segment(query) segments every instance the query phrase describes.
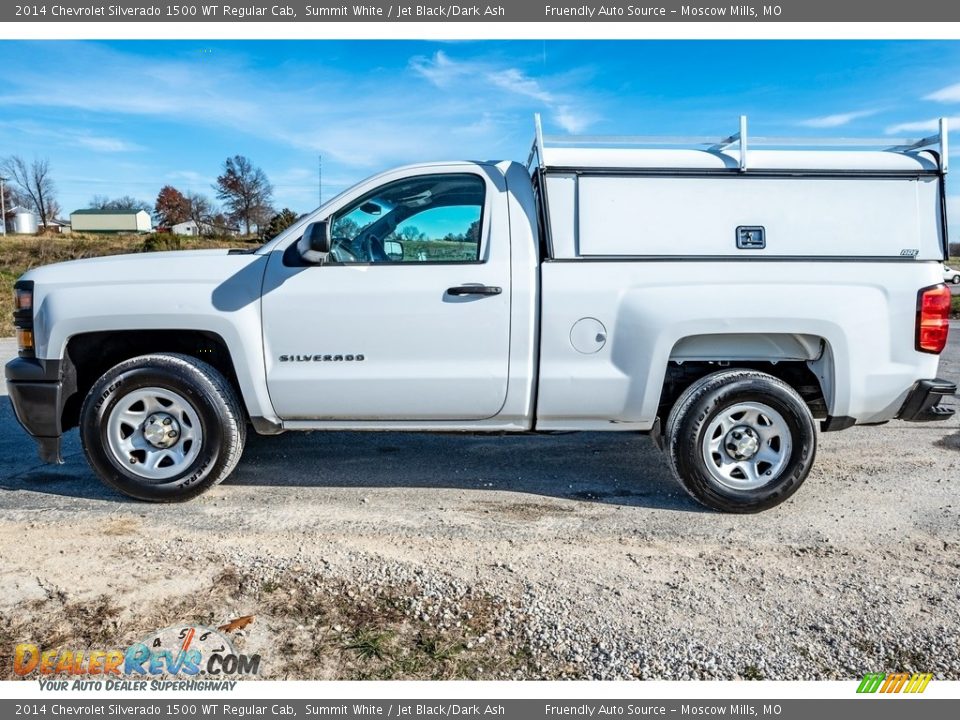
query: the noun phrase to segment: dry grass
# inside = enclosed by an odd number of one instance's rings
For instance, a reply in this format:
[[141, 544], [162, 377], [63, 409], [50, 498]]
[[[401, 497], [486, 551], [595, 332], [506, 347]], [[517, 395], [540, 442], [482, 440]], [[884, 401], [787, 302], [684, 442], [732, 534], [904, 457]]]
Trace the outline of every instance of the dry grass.
[[230, 608], [245, 608], [255, 615], [253, 627], [231, 637], [237, 652], [258, 653], [262, 658], [259, 679], [498, 679], [536, 676], [527, 648], [518, 640], [505, 638], [496, 632], [507, 606], [500, 600], [476, 590], [457, 600], [457, 611], [445, 622], [420, 617], [414, 607], [422, 607], [425, 599], [417, 584], [366, 587], [302, 572], [287, 572], [265, 581], [234, 569], [226, 569], [201, 591], [159, 600], [149, 608], [121, 606], [122, 599], [103, 596], [85, 601], [73, 600], [60, 588], [44, 588], [46, 597], [10, 613], [0, 613], [0, 680], [18, 679], [12, 668], [13, 649], [17, 643], [32, 642], [44, 648], [107, 649], [126, 647], [160, 628], [188, 623], [216, 626], [229, 619]]
[[13, 309], [12, 288], [16, 279], [29, 269], [53, 263], [92, 257], [163, 250], [242, 247], [246, 241], [239, 239], [210, 239], [153, 234], [147, 235], [103, 235], [83, 233], [65, 235], [45, 235], [39, 236], [11, 235], [0, 239], [0, 338], [13, 335], [12, 313]]

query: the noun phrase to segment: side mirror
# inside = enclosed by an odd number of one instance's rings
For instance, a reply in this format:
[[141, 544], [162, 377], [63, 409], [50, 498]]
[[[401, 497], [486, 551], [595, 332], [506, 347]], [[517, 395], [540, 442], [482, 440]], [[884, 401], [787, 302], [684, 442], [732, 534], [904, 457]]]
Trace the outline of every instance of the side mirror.
[[298, 244], [298, 248], [302, 257], [308, 262], [320, 264], [324, 262], [331, 249], [332, 243], [329, 224], [326, 220], [308, 224]]
[[384, 242], [384, 251], [390, 260], [396, 262], [402, 261], [404, 257], [404, 244], [400, 241], [390, 240]]

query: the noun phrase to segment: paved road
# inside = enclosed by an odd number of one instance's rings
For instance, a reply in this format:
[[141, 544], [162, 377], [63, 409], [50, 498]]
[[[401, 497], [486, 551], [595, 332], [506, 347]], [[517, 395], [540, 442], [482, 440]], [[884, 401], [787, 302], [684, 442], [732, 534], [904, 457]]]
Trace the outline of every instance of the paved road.
[[[513, 658], [530, 657], [522, 676], [705, 678], [713, 677], [840, 678], [911, 667], [957, 678], [960, 657], [960, 422], [914, 425], [899, 423], [822, 435], [816, 468], [799, 494], [778, 509], [748, 517], [705, 512], [675, 486], [659, 453], [641, 436], [607, 433], [506, 437], [380, 433], [315, 433], [251, 438], [238, 471], [227, 482], [194, 502], [168, 507], [131, 502], [96, 481], [83, 459], [75, 430], [66, 437], [64, 466], [43, 466], [13, 418], [8, 399], [0, 396], [0, 568], [4, 579], [0, 623], [36, 638], [52, 632], [88, 645], [98, 638], [127, 637], [178, 617], [259, 615], [248, 639], [275, 667], [300, 652], [307, 660], [295, 670], [269, 670], [273, 677], [356, 677], [302, 639], [313, 625], [334, 624], [315, 606], [278, 610], [275, 588], [282, 582], [332, 583], [357, 602], [391, 583], [410, 595], [408, 609], [451, 593], [462, 599], [487, 593], [517, 610], [484, 638]], [[960, 379], [960, 324], [955, 323], [940, 374]], [[420, 609], [402, 627], [439, 622]], [[457, 673], [469, 677], [490, 677], [465, 664]], [[397, 612], [395, 608], [368, 616], [384, 623]], [[12, 343], [0, 341], [0, 354], [11, 355]], [[223, 581], [225, 567], [243, 580]]]

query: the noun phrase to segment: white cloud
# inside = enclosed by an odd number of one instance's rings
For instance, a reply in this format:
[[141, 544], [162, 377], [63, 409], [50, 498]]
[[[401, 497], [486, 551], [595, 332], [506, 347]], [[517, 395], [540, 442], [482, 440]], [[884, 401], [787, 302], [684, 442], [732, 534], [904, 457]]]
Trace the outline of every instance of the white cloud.
[[577, 134], [581, 133], [597, 120], [590, 112], [579, 111], [568, 105], [561, 105], [556, 108], [554, 118], [559, 125], [567, 132], [573, 134]]
[[183, 186], [182, 189], [209, 194], [212, 192], [211, 187], [215, 181], [215, 177], [210, 175], [187, 169], [188, 170], [177, 170], [166, 173], [164, 177], [167, 182], [172, 183], [177, 183]]
[[955, 103], [960, 102], [960, 82], [943, 88], [927, 95], [922, 99], [933, 101], [947, 103]]
[[465, 64], [452, 61], [447, 54], [442, 51], [437, 51], [431, 58], [415, 57], [410, 62], [410, 67], [417, 73], [439, 87], [445, 88], [450, 86], [453, 81], [461, 77], [468, 72], [468, 68]]
[[507, 69], [488, 73], [486, 77], [492, 85], [503, 90], [536, 100], [548, 105], [553, 105], [556, 101], [554, 95], [543, 89], [537, 81], [527, 76], [521, 71], [515, 68]]
[[[485, 75], [510, 70], [490, 63], [453, 61], [443, 52], [411, 61], [405, 69], [359, 74], [321, 65], [291, 66], [280, 81], [273, 73], [231, 62], [207, 64], [189, 60], [147, 58], [90, 43], [62, 43], [45, 50], [42, 61], [28, 68], [19, 68], [0, 91], [0, 115], [6, 106], [67, 110], [89, 122], [114, 123], [130, 117], [143, 117], [187, 126], [228, 130], [316, 155], [322, 152], [325, 160], [366, 171], [397, 163], [485, 155], [504, 145], [504, 137], [514, 130], [519, 113], [511, 114], [537, 95], [536, 82], [516, 71], [496, 77], [512, 100], [502, 104], [503, 92]], [[87, 132], [78, 142], [103, 152], [134, 148], [118, 138], [97, 138]], [[443, 92], [417, 87], [417, 75]], [[58, 125], [68, 133], [68, 123]]]
[[[939, 118], [931, 118], [925, 120], [906, 122], [893, 125], [886, 128], [885, 132], [890, 135], [913, 134], [926, 134], [938, 132], [939, 124]], [[947, 118], [948, 125], [956, 127], [960, 124], [960, 117]]]
[[[87, 152], [110, 153], [145, 151], [138, 157], [151, 166], [141, 173], [122, 176], [115, 158], [109, 166], [121, 189], [114, 191], [104, 180], [104, 193], [169, 184], [210, 195], [218, 167], [195, 166], [187, 151], [195, 144], [190, 136], [210, 131], [229, 139], [230, 152], [240, 152], [269, 166], [270, 152], [277, 153], [277, 161], [297, 165], [302, 158], [302, 171], [265, 167], [276, 186], [278, 202], [300, 206], [313, 203], [316, 196], [316, 155], [323, 154], [325, 197], [383, 167], [421, 161], [475, 158], [476, 160], [519, 157], [533, 133], [531, 113], [543, 112], [546, 125], [571, 133], [582, 132], [598, 119], [583, 108], [598, 106], [583, 95], [583, 74], [534, 74], [521, 62], [463, 46], [412, 58], [400, 66], [377, 67], [361, 72], [317, 60], [292, 61], [279, 73], [241, 58], [218, 56], [214, 63], [175, 53], [162, 58], [140, 55], [129, 46], [106, 46], [90, 42], [52, 44], [22, 54], [24, 61], [8, 73], [0, 90], [0, 118], [28, 114], [57, 121], [42, 124], [43, 141], [52, 148], [71, 145]], [[88, 188], [64, 191], [80, 203]], [[168, 166], [165, 154], [188, 157], [172, 161], [183, 165]], [[300, 159], [278, 159], [292, 150]], [[176, 144], [176, 153], [168, 153], [168, 143]]]
[[55, 143], [63, 145], [78, 145], [97, 152], [115, 153], [139, 151], [143, 149], [140, 145], [120, 138], [98, 135], [87, 130], [65, 128], [59, 125], [55, 128], [33, 122], [22, 122], [0, 122], [0, 128], [4, 129], [11, 133], [41, 138], [48, 144]]
[[73, 137], [76, 143], [89, 149], [99, 152], [116, 153], [136, 151], [144, 149], [141, 146], [118, 138], [80, 134]]
[[875, 110], [864, 110], [851, 112], [834, 114], [807, 119], [800, 122], [799, 124], [806, 127], [815, 128], [830, 128], [841, 127], [857, 120], [875, 115], [879, 111]]
[[507, 67], [492, 62], [455, 60], [441, 50], [429, 58], [417, 57], [410, 60], [410, 67], [418, 74], [440, 89], [455, 91], [459, 97], [472, 97], [476, 101], [487, 105], [491, 103], [500, 108], [531, 101], [542, 105], [548, 120], [555, 122], [567, 133], [579, 133], [598, 120], [595, 114], [574, 109], [578, 104], [586, 105], [584, 100], [546, 86], [552, 83], [551, 79], [535, 78], [516, 67]]

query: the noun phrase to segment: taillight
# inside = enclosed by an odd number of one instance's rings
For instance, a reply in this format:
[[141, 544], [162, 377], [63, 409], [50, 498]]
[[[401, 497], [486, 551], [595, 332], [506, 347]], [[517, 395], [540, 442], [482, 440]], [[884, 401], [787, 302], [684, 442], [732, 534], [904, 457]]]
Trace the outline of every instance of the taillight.
[[947, 341], [949, 326], [948, 321], [951, 303], [951, 292], [943, 283], [921, 290], [918, 295], [916, 330], [916, 351], [938, 354], [944, 350]]

